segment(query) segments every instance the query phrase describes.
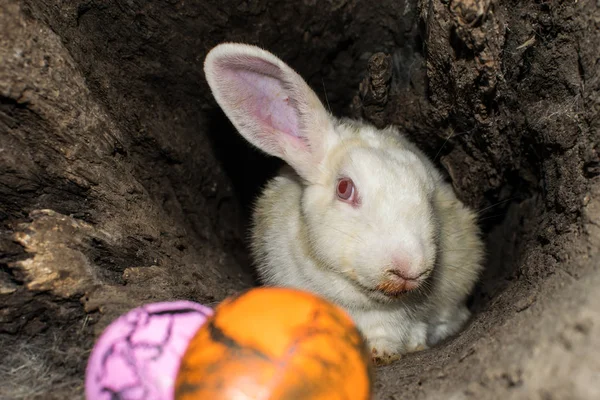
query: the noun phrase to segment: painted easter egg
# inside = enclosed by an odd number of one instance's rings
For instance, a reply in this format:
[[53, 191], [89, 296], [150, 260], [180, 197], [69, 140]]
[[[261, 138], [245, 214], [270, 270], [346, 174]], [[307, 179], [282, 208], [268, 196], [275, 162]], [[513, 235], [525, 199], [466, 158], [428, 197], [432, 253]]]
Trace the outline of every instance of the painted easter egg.
[[212, 309], [190, 301], [174, 301], [149, 304], [136, 308], [121, 316], [110, 324], [102, 334], [95, 345], [88, 361], [85, 386], [87, 400], [109, 400], [113, 399], [130, 400], [173, 400], [174, 383], [182, 356], [191, 339], [199, 328], [213, 312]]
[[227, 299], [216, 308], [214, 314], [198, 331], [190, 343], [183, 357], [175, 385], [175, 400], [181, 400], [300, 399], [318, 400], [355, 399], [369, 399], [371, 395], [372, 379], [371, 359], [363, 338], [351, 319], [343, 310], [329, 302], [306, 292], [281, 288], [256, 288]]

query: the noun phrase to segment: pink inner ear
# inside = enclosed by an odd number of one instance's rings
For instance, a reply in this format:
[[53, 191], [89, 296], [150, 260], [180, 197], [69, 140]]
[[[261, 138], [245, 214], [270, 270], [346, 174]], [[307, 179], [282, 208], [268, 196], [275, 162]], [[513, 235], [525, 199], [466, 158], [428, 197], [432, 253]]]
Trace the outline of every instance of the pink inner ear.
[[300, 138], [297, 114], [280, 80], [271, 76], [270, 72], [274, 72], [278, 67], [259, 59], [250, 59], [243, 62], [244, 67], [231, 66], [223, 68], [224, 80], [227, 84], [228, 93], [224, 93], [234, 107], [242, 107], [244, 117], [248, 119], [245, 123], [254, 124], [258, 122], [262, 127], [260, 134], [268, 135], [276, 131], [283, 132], [293, 137]]

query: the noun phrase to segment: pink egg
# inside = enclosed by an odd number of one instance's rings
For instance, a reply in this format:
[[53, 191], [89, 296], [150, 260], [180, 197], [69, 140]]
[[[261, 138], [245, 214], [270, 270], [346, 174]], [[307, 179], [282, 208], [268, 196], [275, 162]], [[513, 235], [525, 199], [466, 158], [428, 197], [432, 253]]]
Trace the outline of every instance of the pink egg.
[[130, 400], [172, 400], [174, 396], [174, 384], [181, 358], [194, 334], [212, 313], [212, 309], [190, 301], [175, 301], [149, 304], [136, 308], [118, 318], [106, 328], [95, 345], [88, 361], [85, 386], [87, 400], [109, 400], [113, 399]]

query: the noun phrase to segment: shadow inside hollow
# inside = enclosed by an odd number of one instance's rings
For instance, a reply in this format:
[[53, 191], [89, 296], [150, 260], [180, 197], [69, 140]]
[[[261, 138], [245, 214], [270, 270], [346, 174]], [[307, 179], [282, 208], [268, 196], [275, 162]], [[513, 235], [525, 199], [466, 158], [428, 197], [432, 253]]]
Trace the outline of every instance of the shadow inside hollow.
[[[251, 216], [254, 202], [268, 180], [274, 176], [279, 168], [283, 165], [283, 161], [267, 155], [250, 144], [239, 134], [221, 109], [216, 107], [207, 113], [209, 121], [207, 135], [214, 154], [228, 177], [232, 185], [235, 199], [243, 217], [244, 249], [246, 253], [246, 258], [250, 264], [249, 249], [249, 230], [251, 222]], [[251, 273], [255, 283], [258, 283], [254, 269], [248, 265], [243, 268]]]

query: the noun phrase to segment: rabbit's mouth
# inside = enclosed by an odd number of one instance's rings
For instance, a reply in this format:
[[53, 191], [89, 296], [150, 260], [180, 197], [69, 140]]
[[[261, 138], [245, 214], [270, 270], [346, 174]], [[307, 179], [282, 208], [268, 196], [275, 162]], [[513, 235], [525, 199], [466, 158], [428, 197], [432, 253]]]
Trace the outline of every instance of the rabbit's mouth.
[[434, 268], [429, 268], [418, 275], [413, 277], [408, 277], [390, 270], [386, 272], [385, 276], [377, 285], [373, 286], [363, 283], [354, 270], [345, 273], [346, 277], [351, 281], [363, 292], [368, 295], [368, 297], [377, 302], [383, 303], [387, 303], [426, 292], [430, 289], [430, 285], [425, 284]]
[[400, 271], [396, 270], [391, 270], [387, 271], [386, 279], [384, 280], [375, 287], [375, 290], [382, 293], [386, 296], [396, 298], [420, 288], [422, 284], [428, 277], [432, 269], [428, 269], [415, 276], [408, 276]]

